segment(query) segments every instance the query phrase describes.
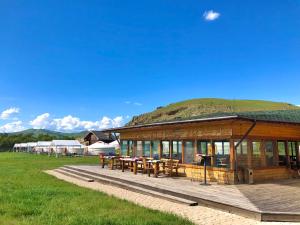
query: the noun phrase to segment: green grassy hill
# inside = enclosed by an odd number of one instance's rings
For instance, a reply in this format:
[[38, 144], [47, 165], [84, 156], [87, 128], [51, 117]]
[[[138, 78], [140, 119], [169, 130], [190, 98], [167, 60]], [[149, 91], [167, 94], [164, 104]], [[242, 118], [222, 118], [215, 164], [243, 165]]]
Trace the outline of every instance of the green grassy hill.
[[25, 130], [18, 132], [9, 133], [8, 135], [12, 136], [15, 135], [31, 135], [35, 137], [39, 136], [40, 135], [44, 135], [57, 136], [61, 138], [66, 137], [75, 137], [73, 138], [82, 137], [86, 132], [86, 131], [70, 133], [66, 133], [55, 131], [44, 129], [29, 129]]
[[268, 101], [256, 100], [232, 100], [212, 98], [200, 98], [198, 99], [193, 99], [170, 104], [163, 107], [159, 107], [155, 110], [151, 112], [136, 116], [126, 125], [128, 126], [158, 122], [166, 121], [170, 121], [180, 119], [186, 119], [213, 114], [224, 113], [230, 113], [253, 112], [265, 111], [284, 110], [295, 110], [300, 109], [300, 107], [288, 103]]

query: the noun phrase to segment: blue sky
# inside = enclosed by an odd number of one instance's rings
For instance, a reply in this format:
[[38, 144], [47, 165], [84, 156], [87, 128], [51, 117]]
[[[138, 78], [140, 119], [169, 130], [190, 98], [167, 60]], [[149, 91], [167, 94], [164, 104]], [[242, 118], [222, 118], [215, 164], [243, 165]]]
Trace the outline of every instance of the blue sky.
[[45, 0], [41, 1], [1, 0], [0, 5], [0, 110], [0, 132], [13, 131], [32, 127], [53, 129], [67, 131], [120, 125], [129, 120], [132, 116], [152, 110], [159, 106], [186, 99], [204, 97], [217, 97], [235, 99], [260, 99], [282, 101], [299, 104], [300, 64], [300, 0], [290, 0], [256, 1], [171, 0], [131, 1], [114, 0], [82, 1]]

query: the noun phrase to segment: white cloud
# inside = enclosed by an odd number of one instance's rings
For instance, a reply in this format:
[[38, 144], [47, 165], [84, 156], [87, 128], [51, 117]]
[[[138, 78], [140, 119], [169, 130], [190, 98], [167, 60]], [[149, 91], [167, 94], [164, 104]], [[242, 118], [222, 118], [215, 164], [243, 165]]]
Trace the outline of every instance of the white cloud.
[[132, 103], [137, 106], [142, 106], [142, 103], [136, 102]]
[[15, 107], [10, 107], [12, 108], [9, 108], [3, 111], [0, 116], [1, 119], [8, 119], [12, 114], [16, 114], [19, 113], [20, 109]]
[[28, 123], [34, 128], [37, 129], [42, 129], [51, 128], [49, 127], [51, 123], [50, 119], [50, 115], [49, 113], [45, 113], [43, 114], [42, 114], [38, 116], [33, 120]]
[[220, 13], [216, 12], [212, 11], [214, 10], [208, 10], [210, 11], [205, 11], [203, 15], [204, 19], [207, 21], [213, 21], [219, 18], [220, 17]]
[[69, 115], [62, 118], [57, 118], [51, 119], [49, 113], [44, 113], [44, 114], [37, 116], [34, 120], [30, 121], [30, 125], [34, 128], [39, 129], [51, 129], [61, 131], [71, 131], [92, 130], [103, 129], [113, 127], [118, 127], [123, 125], [123, 118], [124, 117], [120, 116], [114, 118], [110, 118], [106, 116], [104, 116], [101, 120], [97, 121], [84, 121], [80, 120], [80, 118]]
[[131, 104], [131, 101], [126, 101], [123, 103], [127, 104]]
[[2, 126], [0, 126], [0, 132], [3, 133], [17, 132], [25, 129], [25, 127], [23, 127], [23, 125], [22, 121], [17, 121], [9, 123], [8, 123]]

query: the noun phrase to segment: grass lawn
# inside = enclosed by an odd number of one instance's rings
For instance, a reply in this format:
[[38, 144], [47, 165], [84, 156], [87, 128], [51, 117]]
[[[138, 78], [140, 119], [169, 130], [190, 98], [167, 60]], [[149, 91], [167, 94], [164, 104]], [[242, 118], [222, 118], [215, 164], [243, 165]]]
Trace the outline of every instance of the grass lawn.
[[192, 224], [190, 222], [170, 214], [161, 213], [161, 212], [144, 208], [123, 200], [108, 196], [102, 193], [79, 187], [57, 179], [41, 171], [54, 168], [68, 164], [93, 164], [98, 162], [96, 157], [69, 158], [65, 157], [59, 158], [23, 153], [0, 153], [0, 225], [13, 225], [17, 224], [32, 225], [53, 225], [60, 224], [64, 225], [75, 224], [81, 225], [110, 224], [145, 224], [149, 225], [162, 224]]

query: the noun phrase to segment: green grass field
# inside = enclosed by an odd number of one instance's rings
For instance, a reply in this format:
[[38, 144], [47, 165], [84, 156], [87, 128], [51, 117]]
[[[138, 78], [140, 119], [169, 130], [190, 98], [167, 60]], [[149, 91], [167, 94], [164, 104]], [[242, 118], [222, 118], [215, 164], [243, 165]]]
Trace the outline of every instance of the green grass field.
[[83, 225], [108, 224], [106, 225], [123, 224], [145, 224], [149, 225], [162, 224], [192, 224], [190, 222], [170, 214], [163, 213], [138, 206], [126, 201], [115, 198], [102, 193], [79, 187], [57, 179], [44, 173], [43, 170], [51, 169], [68, 164], [93, 164], [97, 163], [97, 158], [88, 157], [76, 158], [69, 158], [65, 157], [59, 158], [21, 153], [0, 153], [0, 225], [13, 225], [17, 224], [32, 225], [53, 225], [60, 224], [65, 225], [72, 224]]

